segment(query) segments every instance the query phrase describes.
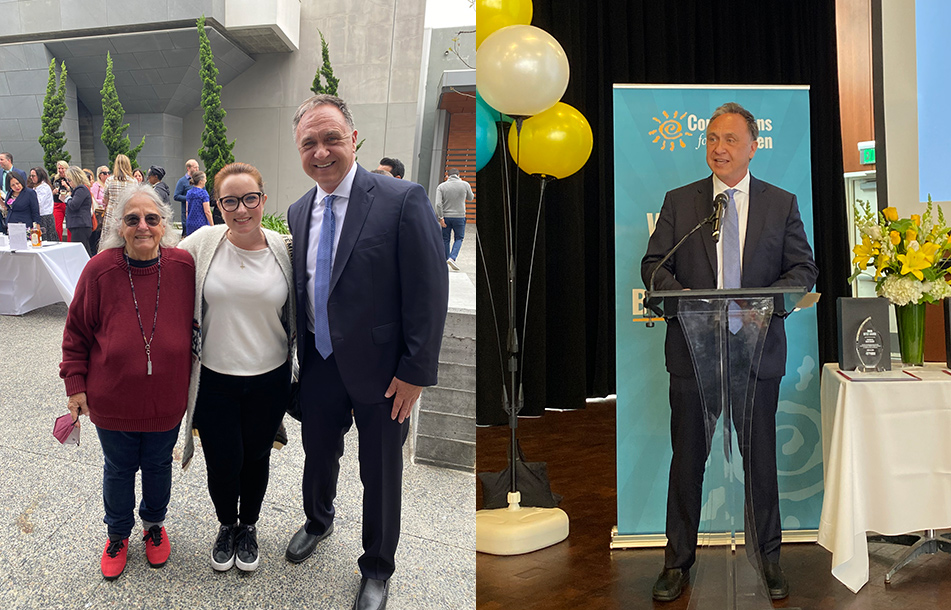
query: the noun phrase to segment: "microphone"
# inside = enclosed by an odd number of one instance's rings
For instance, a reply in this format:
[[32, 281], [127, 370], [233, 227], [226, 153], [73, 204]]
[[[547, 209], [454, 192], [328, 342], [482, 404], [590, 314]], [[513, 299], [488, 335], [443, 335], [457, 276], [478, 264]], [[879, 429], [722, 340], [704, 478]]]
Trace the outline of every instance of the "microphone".
[[715, 213], [713, 221], [712, 237], [715, 244], [719, 242], [722, 219], [725, 208], [728, 202], [728, 198], [725, 193], [721, 193], [714, 199]]

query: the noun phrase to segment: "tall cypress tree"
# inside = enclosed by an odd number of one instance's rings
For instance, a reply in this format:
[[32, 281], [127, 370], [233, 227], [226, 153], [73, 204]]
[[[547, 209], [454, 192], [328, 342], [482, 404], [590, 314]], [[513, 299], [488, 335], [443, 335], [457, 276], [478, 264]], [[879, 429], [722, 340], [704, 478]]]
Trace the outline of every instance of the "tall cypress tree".
[[101, 140], [108, 150], [109, 162], [111, 166], [118, 154], [124, 154], [129, 157], [132, 167], [136, 167], [136, 157], [143, 147], [145, 138], [134, 148], [130, 148], [131, 144], [128, 136], [123, 134], [130, 124], [123, 124], [124, 116], [124, 109], [119, 100], [115, 85], [111, 55], [107, 50], [107, 62], [105, 80], [101, 91], [104, 122], [102, 130]]
[[[322, 32], [318, 29], [321, 41], [322, 51], [322, 65], [315, 74], [311, 90], [315, 94], [326, 94], [337, 95], [337, 91], [339, 80], [334, 76], [329, 55], [329, 47], [324, 38]], [[326, 82], [326, 85], [321, 84], [321, 75]]]
[[234, 162], [232, 151], [235, 141], [227, 142], [227, 129], [224, 123], [225, 111], [221, 106], [220, 93], [222, 87], [216, 83], [218, 73], [208, 38], [205, 32], [205, 18], [203, 14], [197, 21], [197, 26], [200, 45], [200, 74], [202, 81], [201, 104], [204, 112], [203, 117], [204, 128], [201, 135], [202, 145], [198, 153], [204, 164], [209, 193], [213, 190], [214, 178], [218, 171], [227, 164]]
[[67, 111], [65, 99], [66, 94], [67, 70], [64, 61], [61, 67], [58, 92], [54, 58], [50, 62], [47, 88], [44, 103], [42, 118], [41, 134], [38, 140], [44, 151], [44, 165], [51, 176], [55, 174], [56, 162], [60, 160], [71, 161], [71, 155], [63, 149], [67, 140], [64, 132], [58, 130]]

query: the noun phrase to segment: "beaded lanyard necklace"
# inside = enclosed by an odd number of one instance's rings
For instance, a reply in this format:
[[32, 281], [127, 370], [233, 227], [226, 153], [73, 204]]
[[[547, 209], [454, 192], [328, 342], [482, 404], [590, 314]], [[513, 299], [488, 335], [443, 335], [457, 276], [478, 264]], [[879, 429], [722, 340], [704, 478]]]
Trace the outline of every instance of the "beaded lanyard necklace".
[[161, 252], [159, 252], [158, 271], [158, 280], [157, 285], [155, 311], [153, 319], [153, 325], [150, 338], [146, 339], [134, 288], [134, 284], [132, 279], [130, 259], [127, 254], [124, 254], [127, 264], [128, 275], [137, 317], [145, 347], [147, 359], [147, 375], [152, 376], [152, 365], [150, 355], [150, 348], [155, 332], [159, 302], [160, 287], [161, 281]]

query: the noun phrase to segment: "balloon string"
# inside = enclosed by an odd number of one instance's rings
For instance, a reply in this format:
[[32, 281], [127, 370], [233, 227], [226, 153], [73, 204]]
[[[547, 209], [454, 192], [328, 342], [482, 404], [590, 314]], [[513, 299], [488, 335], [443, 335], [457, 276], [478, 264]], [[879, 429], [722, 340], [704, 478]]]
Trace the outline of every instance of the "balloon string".
[[[520, 358], [519, 370], [523, 371], [525, 352], [525, 339], [527, 335], [527, 320], [529, 308], [530, 289], [532, 281], [533, 271], [536, 249], [545, 191], [548, 181], [552, 179], [542, 174], [540, 180], [541, 186], [535, 228], [532, 245], [526, 290], [526, 295], [522, 330], [523, 334]], [[519, 391], [521, 391], [522, 384], [520, 380], [519, 387]]]
[[499, 357], [499, 361], [502, 365], [499, 370], [502, 380], [502, 387], [505, 388], [505, 381], [504, 366], [505, 360], [502, 345], [499, 322], [494, 299], [489, 273], [489, 268], [486, 262], [484, 248], [479, 231], [476, 228], [476, 238], [477, 250], [482, 261], [483, 273], [485, 277], [486, 290], [490, 304], [490, 311], [491, 311]]

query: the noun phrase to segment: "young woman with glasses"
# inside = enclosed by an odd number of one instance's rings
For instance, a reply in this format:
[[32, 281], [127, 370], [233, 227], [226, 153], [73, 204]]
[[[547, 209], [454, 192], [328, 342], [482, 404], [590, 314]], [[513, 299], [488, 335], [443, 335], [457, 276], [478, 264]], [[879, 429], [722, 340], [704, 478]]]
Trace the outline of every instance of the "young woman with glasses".
[[270, 451], [290, 397], [291, 361], [294, 353], [295, 297], [291, 260], [284, 237], [260, 226], [266, 197], [261, 173], [249, 164], [233, 163], [220, 169], [213, 181], [225, 224], [205, 227], [188, 236], [180, 245], [194, 256], [196, 267], [195, 317], [201, 336], [193, 365], [183, 466], [187, 465], [193, 453], [192, 428], [200, 434], [207, 470], [209, 492], [220, 524], [211, 553], [211, 567], [220, 572], [235, 566], [247, 572], [258, 567], [257, 523], [268, 482]]

